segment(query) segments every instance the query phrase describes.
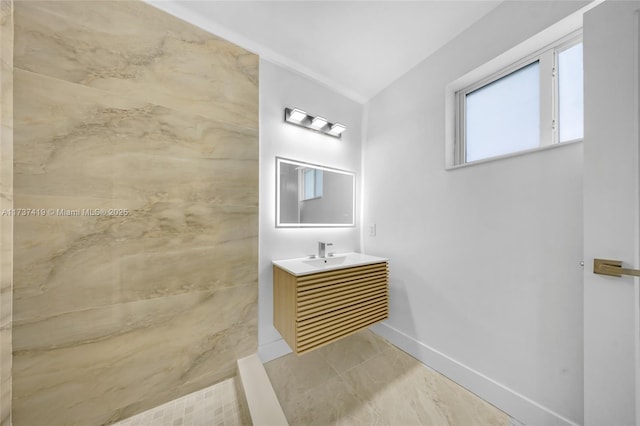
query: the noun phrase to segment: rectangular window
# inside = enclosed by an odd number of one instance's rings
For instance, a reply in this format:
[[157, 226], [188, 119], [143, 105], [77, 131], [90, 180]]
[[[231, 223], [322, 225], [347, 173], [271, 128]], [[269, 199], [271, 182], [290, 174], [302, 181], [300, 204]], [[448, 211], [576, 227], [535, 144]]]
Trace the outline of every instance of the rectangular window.
[[323, 171], [319, 169], [309, 168], [304, 168], [302, 171], [302, 176], [303, 176], [301, 188], [301, 201], [304, 201], [322, 197], [323, 193]]
[[582, 140], [583, 134], [583, 83], [582, 42], [578, 36], [562, 40], [483, 80], [477, 82], [456, 93], [457, 108], [456, 125], [455, 164], [462, 164], [510, 154], [568, 141]]

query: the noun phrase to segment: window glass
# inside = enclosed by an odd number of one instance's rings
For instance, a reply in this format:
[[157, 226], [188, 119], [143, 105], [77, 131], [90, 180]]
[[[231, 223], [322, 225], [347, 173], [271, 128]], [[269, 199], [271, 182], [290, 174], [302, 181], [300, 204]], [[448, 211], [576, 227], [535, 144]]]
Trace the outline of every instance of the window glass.
[[316, 170], [315, 179], [315, 196], [318, 197], [322, 197], [323, 193], [323, 171], [318, 169]]
[[540, 146], [540, 89], [539, 62], [536, 61], [466, 95], [466, 125], [465, 129], [466, 139], [466, 162], [468, 162], [534, 148]]
[[309, 200], [315, 198], [322, 197], [323, 187], [323, 171], [318, 169], [306, 168], [303, 173], [303, 196], [302, 200]]
[[561, 142], [569, 141], [583, 138], [583, 55], [582, 42], [558, 53], [558, 72], [559, 140]]
[[456, 92], [456, 124], [452, 156], [453, 166], [558, 144], [582, 140], [584, 135], [583, 52], [581, 37], [577, 32], [566, 36], [518, 61]]

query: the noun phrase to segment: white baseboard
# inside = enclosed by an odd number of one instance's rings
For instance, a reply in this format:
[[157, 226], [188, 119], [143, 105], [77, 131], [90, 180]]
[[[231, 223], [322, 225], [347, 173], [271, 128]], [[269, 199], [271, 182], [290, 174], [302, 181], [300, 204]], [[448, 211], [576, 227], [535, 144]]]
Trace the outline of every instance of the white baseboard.
[[257, 353], [261, 361], [265, 363], [285, 355], [292, 352], [291, 348], [288, 345], [283, 339], [279, 339], [279, 340], [262, 345], [259, 346]]
[[519, 422], [528, 425], [571, 426], [577, 426], [577, 424], [570, 420], [480, 373], [394, 328], [384, 323], [380, 323], [369, 328], [371, 330], [431, 368], [439, 372], [503, 411]]

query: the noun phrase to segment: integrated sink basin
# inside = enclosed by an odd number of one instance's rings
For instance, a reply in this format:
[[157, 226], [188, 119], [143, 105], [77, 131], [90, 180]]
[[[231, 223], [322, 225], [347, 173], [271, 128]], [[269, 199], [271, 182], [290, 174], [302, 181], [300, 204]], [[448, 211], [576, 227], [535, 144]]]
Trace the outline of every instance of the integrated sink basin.
[[334, 265], [338, 265], [344, 263], [346, 259], [346, 256], [334, 256], [329, 257], [312, 259], [302, 261], [306, 264], [316, 267], [322, 267]]
[[309, 259], [309, 257], [272, 261], [273, 264], [295, 276], [301, 276], [329, 270], [334, 270], [389, 261], [388, 259], [354, 252], [348, 252], [322, 258]]

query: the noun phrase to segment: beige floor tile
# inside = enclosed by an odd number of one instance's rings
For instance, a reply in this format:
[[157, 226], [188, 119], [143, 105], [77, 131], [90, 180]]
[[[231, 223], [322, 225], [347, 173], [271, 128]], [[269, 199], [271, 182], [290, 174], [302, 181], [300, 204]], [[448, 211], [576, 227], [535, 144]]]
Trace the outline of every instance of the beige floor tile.
[[316, 351], [298, 356], [293, 353], [269, 362], [265, 364], [265, 369], [278, 398], [281, 403], [292, 398], [296, 395], [306, 392], [319, 386], [331, 379], [337, 377], [337, 373], [321, 355]]
[[366, 361], [347, 371], [342, 375], [357, 395], [366, 400], [374, 399], [378, 394], [383, 393], [387, 390], [395, 388], [404, 381], [406, 376], [411, 376], [419, 373], [421, 366], [416, 360], [403, 352], [395, 348], [389, 348]]
[[291, 354], [268, 363], [265, 366], [284, 411], [291, 425], [379, 425], [398, 426], [421, 425], [509, 425], [509, 419], [507, 415], [442, 375], [424, 365], [409, 355], [370, 332], [365, 331], [356, 334], [300, 357]]
[[319, 354], [329, 363], [329, 365], [339, 373], [343, 373], [367, 360], [383, 351], [389, 348], [390, 344], [383, 339], [365, 329], [347, 338], [336, 341], [317, 350]]
[[302, 393], [293, 394], [281, 402], [285, 404], [283, 409], [287, 415], [287, 420], [291, 426], [321, 426], [334, 424], [357, 425], [374, 425], [377, 414], [371, 405], [363, 402], [352, 393], [350, 389], [340, 377], [337, 376], [329, 379], [321, 385]]

